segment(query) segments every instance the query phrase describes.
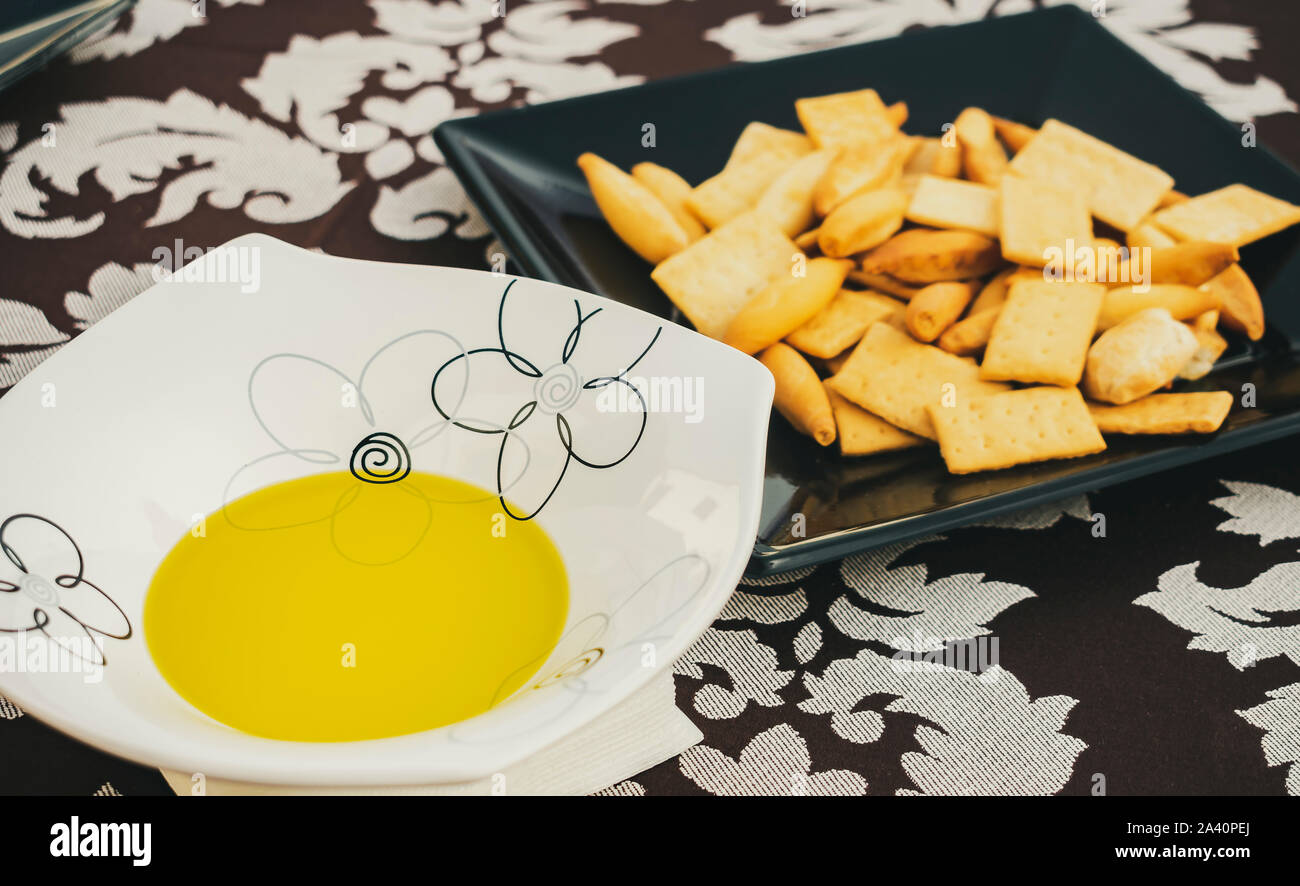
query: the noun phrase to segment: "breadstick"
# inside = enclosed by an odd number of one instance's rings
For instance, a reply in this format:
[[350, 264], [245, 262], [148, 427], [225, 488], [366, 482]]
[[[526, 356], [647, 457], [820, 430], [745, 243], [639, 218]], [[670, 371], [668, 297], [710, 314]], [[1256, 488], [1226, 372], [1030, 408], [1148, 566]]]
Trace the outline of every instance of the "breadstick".
[[861, 269], [868, 274], [888, 274], [905, 283], [924, 284], [949, 280], [964, 280], [982, 276], [1002, 267], [1003, 261], [998, 241], [983, 235], [965, 231], [940, 231], [917, 228], [898, 234], [874, 249], [864, 257]]
[[851, 261], [819, 257], [808, 261], [803, 276], [782, 276], [770, 283], [742, 307], [730, 323], [722, 340], [748, 354], [754, 354], [772, 345], [816, 316], [838, 293], [848, 272], [854, 266]]
[[576, 161], [586, 178], [596, 204], [615, 233], [647, 262], [658, 264], [686, 247], [691, 239], [674, 218], [670, 211], [648, 187], [607, 161], [592, 153], [584, 153]]
[[938, 346], [945, 351], [960, 356], [970, 356], [976, 354], [987, 345], [993, 327], [1001, 310], [1001, 305], [972, 314], [949, 327], [939, 338]]
[[1190, 241], [1170, 246], [1151, 248], [1149, 252], [1138, 250], [1119, 265], [1115, 280], [1099, 280], [1113, 287], [1134, 283], [1142, 279], [1151, 284], [1178, 284], [1196, 287], [1207, 282], [1237, 261], [1239, 252], [1234, 246], [1206, 241]]
[[672, 170], [651, 162], [642, 162], [632, 167], [631, 172], [632, 177], [646, 186], [665, 206], [692, 241], [704, 236], [707, 230], [693, 214], [686, 208], [686, 201], [692, 190], [691, 185]]
[[812, 437], [822, 446], [829, 446], [836, 438], [836, 428], [832, 409], [826, 391], [812, 366], [793, 348], [783, 343], [776, 343], [761, 353], [760, 359], [773, 375], [776, 383], [774, 404], [778, 411], [800, 432]]
[[858, 270], [850, 272], [849, 279], [871, 289], [891, 295], [903, 300], [909, 300], [917, 294], [923, 286], [916, 286], [904, 283], [884, 273], [871, 273]]
[[871, 249], [893, 236], [901, 227], [909, 198], [902, 192], [891, 187], [863, 193], [848, 200], [836, 207], [822, 222], [818, 238], [819, 247], [825, 255], [839, 257], [851, 255]]
[[1005, 301], [1010, 283], [1011, 276], [1016, 272], [1017, 268], [1013, 266], [998, 273], [987, 282], [979, 292], [971, 304], [970, 313], [971, 317], [989, 310], [1000, 308]]
[[962, 146], [963, 168], [968, 179], [983, 184], [997, 184], [1005, 172], [1008, 161], [1004, 150], [997, 139], [992, 118], [982, 109], [972, 107], [964, 110], [957, 118], [954, 124], [958, 139]]
[[935, 340], [959, 318], [973, 297], [978, 284], [967, 282], [938, 282], [925, 287], [909, 302], [906, 309], [905, 320], [908, 331], [917, 339], [927, 343]]
[[1127, 318], [1148, 308], [1155, 307], [1165, 308], [1177, 320], [1189, 320], [1209, 310], [1219, 309], [1222, 305], [1222, 295], [1208, 287], [1198, 288], [1174, 284], [1160, 284], [1147, 287], [1128, 287], [1109, 289], [1105, 296], [1101, 313], [1097, 323], [1097, 331], [1104, 331], [1118, 324]]

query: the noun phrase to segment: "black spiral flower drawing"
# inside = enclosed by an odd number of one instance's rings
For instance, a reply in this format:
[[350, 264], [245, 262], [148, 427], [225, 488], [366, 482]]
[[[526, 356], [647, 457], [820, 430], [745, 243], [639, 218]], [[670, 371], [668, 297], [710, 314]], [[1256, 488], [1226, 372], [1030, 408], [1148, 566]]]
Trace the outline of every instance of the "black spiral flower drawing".
[[124, 640], [132, 636], [132, 626], [124, 611], [100, 588], [86, 577], [84, 556], [76, 543], [58, 524], [42, 516], [20, 512], [0, 522], [0, 550], [5, 555], [0, 561], [0, 632], [9, 633], [41, 632], [73, 656], [96, 665], [107, 664], [100, 637]]
[[[595, 470], [611, 469], [630, 457], [644, 435], [648, 417], [645, 398], [627, 376], [654, 346], [663, 330], [659, 326], [637, 355], [617, 372], [584, 377], [572, 363], [584, 331], [603, 308], [585, 313], [579, 300], [573, 299], [573, 325], [555, 350], [555, 362], [533, 361], [508, 343], [505, 329], [507, 304], [515, 279], [502, 292], [497, 315], [497, 346], [471, 349], [448, 360], [435, 372], [430, 389], [433, 404], [439, 415], [457, 428], [491, 439], [497, 447], [496, 491], [503, 511], [515, 520], [528, 520], [538, 515], [550, 501], [573, 463]], [[505, 466], [509, 444], [517, 443], [528, 452], [527, 471], [549, 471], [531, 503], [517, 512], [506, 499]], [[459, 363], [465, 377], [489, 375], [522, 390], [513, 407], [490, 420], [473, 416], [491, 415], [492, 407], [465, 394], [465, 388], [454, 383]], [[610, 385], [625, 385], [627, 402], [637, 404], [638, 409], [601, 411], [594, 402], [598, 392]], [[571, 414], [576, 410], [594, 408], [600, 413], [587, 423], [600, 429], [593, 444], [577, 441]], [[530, 345], [530, 352], [544, 348]]]
[[409, 475], [411, 468], [410, 452], [400, 438], [390, 433], [380, 432], [369, 435], [361, 440], [354, 449], [348, 466], [354, 477], [367, 483], [385, 484], [397, 482]]
[[[402, 483], [414, 469], [413, 456], [447, 429], [449, 423], [428, 410], [423, 397], [426, 376], [411, 373], [406, 366], [413, 355], [442, 348], [441, 355], [465, 351], [454, 336], [440, 330], [422, 329], [403, 334], [378, 348], [354, 376], [318, 357], [286, 352], [269, 355], [254, 365], [248, 380], [248, 398], [253, 417], [276, 448], [242, 465], [226, 484], [222, 514], [233, 527], [251, 531], [279, 530], [318, 523], [323, 524], [336, 551], [349, 561], [380, 567], [404, 558], [419, 546], [433, 520], [433, 508], [439, 504], [414, 485]], [[308, 504], [272, 526], [252, 521], [237, 504], [241, 492], [263, 488], [295, 472], [294, 464], [348, 471], [358, 483], [344, 488], [330, 505]], [[377, 556], [363, 541], [355, 544], [338, 518], [368, 495], [381, 495], [377, 487], [391, 487], [388, 503], [402, 505], [410, 512], [400, 537], [393, 539], [395, 549]], [[390, 390], [393, 379], [406, 379], [407, 387], [399, 391]]]

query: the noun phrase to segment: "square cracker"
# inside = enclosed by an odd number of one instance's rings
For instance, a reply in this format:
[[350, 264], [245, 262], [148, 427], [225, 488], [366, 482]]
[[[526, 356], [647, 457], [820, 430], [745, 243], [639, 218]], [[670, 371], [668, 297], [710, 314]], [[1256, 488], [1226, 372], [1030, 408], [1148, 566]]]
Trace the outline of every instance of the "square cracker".
[[1057, 458], [1071, 458], [1102, 451], [1107, 447], [1078, 388], [1034, 387], [993, 394], [985, 397], [959, 401], [954, 407], [931, 405], [928, 410], [939, 440], [941, 453], [950, 472], [957, 474], [1004, 468], [1019, 464]]
[[1142, 218], [1150, 213], [1173, 186], [1173, 178], [1160, 169], [1060, 121], [1049, 118], [1037, 133], [1010, 161], [1009, 170], [1014, 174], [1055, 184], [1060, 188], [1073, 190], [1083, 195], [1091, 214], [1126, 233], [1136, 227]]
[[753, 207], [775, 179], [787, 170], [801, 157], [812, 151], [812, 144], [805, 136], [759, 123], [750, 123], [742, 134], [723, 170], [695, 187], [686, 199], [687, 209], [709, 228], [715, 228]]
[[1284, 229], [1300, 221], [1300, 207], [1255, 190], [1243, 184], [1234, 184], [1172, 205], [1155, 213], [1152, 219], [1158, 227], [1180, 240], [1200, 240], [1228, 244], [1239, 247]]
[[701, 238], [656, 266], [651, 275], [654, 280], [700, 332], [714, 338], [721, 338], [739, 309], [772, 280], [790, 273], [792, 257], [800, 251], [771, 219], [759, 213], [745, 213]]
[[981, 377], [990, 380], [1069, 386], [1078, 384], [1083, 374], [1088, 351], [1107, 289], [1100, 284], [1039, 280], [1020, 280], [1012, 285], [991, 331], [981, 369]]
[[824, 382], [836, 424], [841, 454], [848, 456], [857, 456], [908, 448], [922, 445], [928, 441], [906, 432], [852, 403], [837, 392], [828, 383]]
[[931, 227], [968, 230], [994, 237], [999, 237], [1000, 225], [998, 206], [998, 192], [993, 188], [977, 183], [927, 174], [920, 176], [906, 214], [908, 220]]
[[856, 343], [873, 323], [891, 318], [896, 308], [887, 303], [895, 301], [872, 293], [841, 289], [826, 307], [810, 320], [786, 336], [786, 342], [806, 354], [824, 359], [830, 359]]
[[920, 343], [887, 323], [878, 323], [871, 326], [847, 362], [829, 382], [836, 391], [851, 401], [895, 425], [918, 436], [935, 439], [935, 429], [927, 409], [931, 405], [941, 406], [949, 396], [957, 403], [1007, 390], [1008, 385], [980, 380], [978, 366], [971, 360], [957, 357], [933, 346]]
[[1212, 433], [1218, 430], [1232, 407], [1233, 395], [1226, 391], [1153, 394], [1124, 405], [1089, 404], [1089, 409], [1098, 428], [1103, 434], [1163, 434]]
[[1071, 241], [1075, 250], [1091, 247], [1093, 242], [1091, 218], [1083, 198], [1078, 191], [1061, 189], [1048, 182], [1006, 175], [1000, 183], [1000, 210], [999, 223], [1003, 257], [1012, 262], [1029, 266], [1043, 267], [1052, 257], [1048, 250], [1059, 250], [1059, 261], [1064, 262], [1071, 251]]
[[817, 146], [822, 148], [847, 145], [856, 142], [874, 142], [883, 140], [898, 131], [878, 94], [872, 89], [855, 91], [798, 99], [795, 103], [796, 112], [803, 127]]

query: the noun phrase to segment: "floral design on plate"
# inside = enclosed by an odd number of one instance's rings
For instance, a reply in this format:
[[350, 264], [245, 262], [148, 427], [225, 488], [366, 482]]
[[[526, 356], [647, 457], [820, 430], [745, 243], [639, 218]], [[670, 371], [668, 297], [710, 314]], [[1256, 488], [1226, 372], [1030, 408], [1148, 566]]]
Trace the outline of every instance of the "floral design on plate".
[[23, 513], [10, 516], [0, 524], [0, 550], [5, 555], [0, 561], [0, 632], [10, 633], [41, 632], [71, 655], [95, 665], [105, 665], [106, 659], [98, 636], [124, 640], [132, 636], [132, 627], [126, 614], [103, 590], [86, 578], [84, 557], [76, 543], [62, 527], [47, 518], [32, 514]]
[[[597, 308], [585, 314], [580, 302], [574, 298], [572, 321], [527, 312], [531, 359], [506, 342], [507, 307], [514, 279], [504, 289], [498, 309], [498, 346], [474, 348], [456, 355], [436, 370], [431, 387], [432, 402], [439, 415], [459, 429], [498, 440], [496, 487], [503, 511], [516, 520], [530, 520], [544, 509], [573, 463], [599, 471], [617, 466], [632, 454], [646, 430], [647, 410], [644, 395], [626, 376], [652, 349], [662, 331], [661, 326], [633, 359], [615, 372], [581, 373], [579, 351], [584, 330], [602, 310]], [[521, 492], [513, 496], [521, 511], [505, 499], [507, 466], [519, 460], [517, 445], [529, 454], [519, 473]], [[609, 409], [601, 393], [612, 384], [626, 386], [624, 401], [637, 407], [625, 410]], [[456, 415], [457, 407], [451, 405], [458, 387], [460, 400], [475, 417]], [[460, 375], [465, 380], [458, 386], [454, 380]], [[470, 377], [475, 381], [465, 394]], [[555, 340], [546, 341], [547, 330]]]

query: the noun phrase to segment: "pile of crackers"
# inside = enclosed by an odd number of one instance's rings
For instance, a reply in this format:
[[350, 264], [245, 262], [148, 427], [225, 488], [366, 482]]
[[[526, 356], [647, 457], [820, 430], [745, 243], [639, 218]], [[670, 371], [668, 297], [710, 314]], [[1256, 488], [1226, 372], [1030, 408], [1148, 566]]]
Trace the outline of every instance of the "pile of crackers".
[[699, 331], [759, 357], [776, 379], [775, 406], [797, 430], [857, 457], [936, 443], [950, 472], [965, 473], [1102, 451], [1108, 434], [1212, 433], [1221, 427], [1235, 400], [1228, 391], [1168, 392], [1182, 380], [1203, 378], [1228, 345], [1222, 332], [1258, 340], [1266, 329], [1259, 293], [1238, 263], [1238, 248], [1300, 222], [1300, 207], [1237, 183], [1193, 198], [1177, 192], [1166, 172], [1056, 119], [1036, 129], [968, 107], [937, 138], [905, 134], [907, 108], [866, 89], [797, 100], [802, 133], [753, 122], [742, 131], [723, 170], [695, 187], [662, 165], [640, 163], [627, 173], [589, 152], [578, 159], [599, 209], [624, 242], [654, 267], [650, 275]]

